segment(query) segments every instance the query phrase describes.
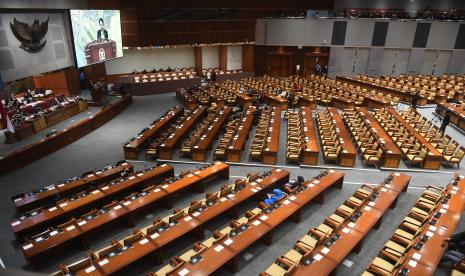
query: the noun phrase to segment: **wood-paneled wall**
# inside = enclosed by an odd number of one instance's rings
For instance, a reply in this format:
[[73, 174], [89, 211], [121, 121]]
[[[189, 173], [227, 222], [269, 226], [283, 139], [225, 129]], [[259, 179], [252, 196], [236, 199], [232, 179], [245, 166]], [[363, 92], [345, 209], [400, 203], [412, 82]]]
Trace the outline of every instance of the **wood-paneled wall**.
[[[318, 58], [318, 62], [322, 68], [326, 65], [328, 65], [329, 57], [329, 47], [301, 47], [300, 49], [296, 46], [269, 46], [255, 45], [254, 50], [254, 56], [253, 60], [254, 64], [255, 75], [260, 76], [265, 74], [272, 75], [279, 75], [283, 76], [288, 75], [293, 75], [297, 73], [302, 76], [309, 75], [314, 73], [314, 66], [316, 63], [316, 58]], [[298, 72], [296, 70], [298, 64], [300, 68]], [[275, 67], [280, 67], [280, 70], [275, 70]]]
[[[106, 9], [120, 9], [123, 40], [123, 46], [131, 47], [160, 45], [206, 43], [226, 43], [231, 42], [254, 41], [255, 37], [255, 22], [257, 18], [276, 16], [283, 14], [305, 14], [307, 9], [333, 9], [333, 0], [316, 1], [298, 0], [293, 1], [271, 0], [238, 0], [234, 1], [226, 0], [199, 0], [195, 1], [183, 0], [162, 1], [158, 0], [120, 0], [116, 1], [106, 0], [88, 0], [89, 8]], [[152, 21], [147, 16], [147, 9], [152, 9], [174, 8], [192, 9], [213, 8], [230, 8], [239, 9], [240, 15], [238, 20], [194, 21]]]

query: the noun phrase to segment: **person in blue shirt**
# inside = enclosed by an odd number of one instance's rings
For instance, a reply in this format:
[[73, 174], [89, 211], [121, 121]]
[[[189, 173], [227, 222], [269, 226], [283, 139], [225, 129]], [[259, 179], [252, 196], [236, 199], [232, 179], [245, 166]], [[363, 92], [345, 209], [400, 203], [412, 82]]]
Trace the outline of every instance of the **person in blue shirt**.
[[267, 197], [264, 201], [267, 205], [271, 205], [277, 201], [282, 197], [284, 196], [284, 193], [279, 189], [275, 189], [274, 188], [273, 193], [269, 193], [268, 192]]

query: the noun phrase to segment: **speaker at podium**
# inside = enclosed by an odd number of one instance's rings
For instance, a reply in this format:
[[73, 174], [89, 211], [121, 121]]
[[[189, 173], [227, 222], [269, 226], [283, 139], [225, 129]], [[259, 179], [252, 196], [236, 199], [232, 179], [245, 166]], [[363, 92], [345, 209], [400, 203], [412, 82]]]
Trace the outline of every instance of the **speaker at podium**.
[[86, 58], [86, 61], [88, 65], [99, 62], [116, 58], [116, 42], [112, 40], [96, 40], [87, 44], [84, 50]]

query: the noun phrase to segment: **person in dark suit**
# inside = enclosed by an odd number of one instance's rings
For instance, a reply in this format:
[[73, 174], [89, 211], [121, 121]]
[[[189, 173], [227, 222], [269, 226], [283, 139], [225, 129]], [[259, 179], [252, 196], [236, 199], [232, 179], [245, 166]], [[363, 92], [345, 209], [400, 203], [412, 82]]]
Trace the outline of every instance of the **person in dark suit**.
[[450, 121], [451, 115], [451, 111], [449, 110], [447, 110], [445, 115], [442, 121], [441, 128], [440, 126], [440, 131], [443, 133], [445, 133], [445, 130], [448, 125]]
[[216, 80], [216, 76], [217, 78], [215, 70], [213, 70], [210, 76], [210, 80], [213, 82], [217, 81]]
[[97, 32], [97, 39], [100, 40], [104, 39], [107, 40], [108, 38], [108, 31], [105, 29], [104, 24], [103, 18], [100, 18], [99, 20], [99, 24], [100, 28]]
[[413, 94], [411, 104], [412, 108], [416, 110], [418, 101], [420, 97], [419, 91], [418, 90]]

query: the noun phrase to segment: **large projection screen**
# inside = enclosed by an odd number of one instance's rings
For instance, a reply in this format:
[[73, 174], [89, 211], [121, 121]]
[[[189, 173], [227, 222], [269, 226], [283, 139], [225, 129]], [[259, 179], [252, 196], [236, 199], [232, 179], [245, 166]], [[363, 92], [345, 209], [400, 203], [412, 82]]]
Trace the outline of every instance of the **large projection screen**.
[[77, 63], [77, 67], [80, 67], [121, 57], [123, 56], [121, 30], [120, 14], [119, 10], [70, 10], [70, 15]]

